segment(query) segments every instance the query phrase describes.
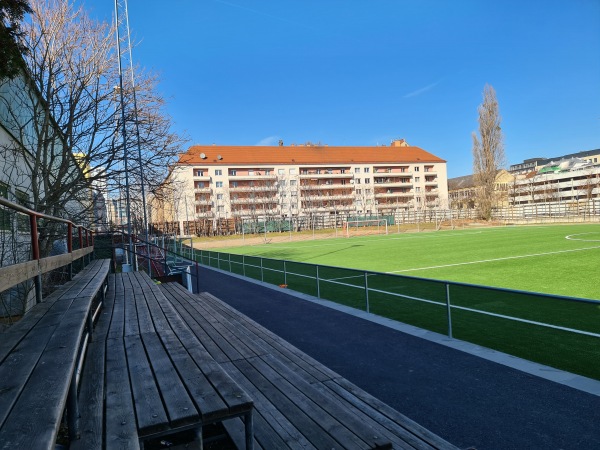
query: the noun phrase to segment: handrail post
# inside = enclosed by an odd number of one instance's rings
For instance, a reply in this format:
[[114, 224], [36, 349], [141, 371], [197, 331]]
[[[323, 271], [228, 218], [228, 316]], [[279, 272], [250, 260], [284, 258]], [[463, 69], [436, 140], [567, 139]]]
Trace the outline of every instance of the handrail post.
[[36, 303], [40, 303], [42, 300], [42, 284], [40, 268], [39, 264], [40, 256], [38, 234], [37, 221], [37, 217], [34, 213], [29, 216], [30, 220], [31, 243], [32, 249], [32, 258], [37, 261], [38, 261], [37, 274], [34, 279], [35, 291], [36, 299]]
[[68, 279], [72, 281], [73, 275], [73, 265], [72, 261], [73, 243], [72, 241], [73, 225], [70, 221], [67, 226], [68, 229], [67, 234], [68, 232], [67, 241], [67, 250], [68, 252], [71, 256], [71, 261], [68, 265]]
[[447, 309], [448, 329], [448, 337], [453, 338], [452, 331], [451, 308], [450, 301], [450, 287], [449, 283], [446, 283], [446, 299]]

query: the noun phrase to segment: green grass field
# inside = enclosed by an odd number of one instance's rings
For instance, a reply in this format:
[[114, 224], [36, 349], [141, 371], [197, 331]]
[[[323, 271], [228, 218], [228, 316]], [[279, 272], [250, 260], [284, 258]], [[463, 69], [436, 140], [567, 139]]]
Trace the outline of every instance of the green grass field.
[[263, 257], [398, 274], [560, 295], [593, 299], [600, 299], [600, 288], [597, 271], [600, 267], [600, 225], [593, 224], [582, 225], [516, 226], [491, 228], [461, 229], [449, 231], [380, 235], [322, 240], [310, 240], [295, 242], [238, 247], [223, 249], [217, 251]]
[[[277, 285], [286, 284], [288, 288], [443, 334], [449, 334], [448, 313], [450, 309], [453, 337], [589, 377], [600, 379], [600, 303], [565, 300], [554, 295], [598, 299], [600, 291], [596, 273], [600, 256], [600, 225], [574, 225], [483, 228], [408, 234], [395, 234], [248, 246], [196, 253], [199, 262]], [[523, 292], [505, 291], [514, 288]], [[485, 286], [505, 288], [491, 289]]]

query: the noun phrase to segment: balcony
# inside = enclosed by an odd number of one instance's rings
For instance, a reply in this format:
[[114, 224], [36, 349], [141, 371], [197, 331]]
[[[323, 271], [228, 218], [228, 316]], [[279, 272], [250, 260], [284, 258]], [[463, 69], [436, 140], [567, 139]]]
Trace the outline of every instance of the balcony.
[[229, 187], [229, 191], [232, 192], [275, 192], [278, 190], [277, 186], [239, 186], [237, 187]]
[[384, 181], [376, 181], [378, 180], [376, 177], [374, 184], [377, 187], [412, 187], [413, 184], [412, 181], [406, 182], [389, 180], [387, 179]]
[[310, 184], [312, 185], [302, 185], [301, 184], [300, 189], [304, 191], [315, 190], [321, 190], [342, 189], [352, 189], [352, 185], [348, 184], [344, 185], [340, 184], [324, 184], [314, 185]]
[[375, 193], [375, 197], [378, 198], [385, 198], [406, 197], [413, 197], [415, 193], [412, 191], [408, 191], [410, 192], [395, 192], [389, 193], [385, 192], [381, 193]]
[[210, 181], [210, 176], [206, 173], [202, 175], [198, 175], [194, 174], [193, 176], [193, 180], [196, 181]]
[[195, 187], [194, 190], [195, 193], [206, 193], [210, 194], [211, 192], [211, 188], [209, 187]]
[[256, 198], [231, 198], [230, 201], [232, 205], [237, 204], [247, 204], [270, 205], [278, 205], [278, 197], [270, 197], [260, 198]]
[[324, 172], [318, 173], [311, 172], [307, 173], [301, 173], [300, 176], [301, 179], [349, 179], [353, 178], [353, 174], [349, 172], [343, 173], [339, 173], [331, 172], [333, 173]]
[[209, 198], [205, 199], [196, 199], [195, 202], [196, 205], [210, 205], [211, 203], [211, 199]]
[[410, 204], [407, 200], [406, 202], [402, 202], [382, 203], [378, 203], [376, 206], [378, 210], [381, 210], [393, 208], [407, 208], [411, 205]]
[[266, 175], [261, 173], [261, 174], [256, 173], [254, 174], [239, 174], [233, 175], [229, 174], [228, 176], [229, 180], [243, 180], [258, 181], [262, 180], [269, 181], [277, 181], [277, 176], [273, 174]]
[[327, 195], [302, 195], [301, 199], [307, 201], [313, 201], [317, 202], [318, 201], [341, 200], [350, 200], [354, 198], [354, 194], [355, 193], [351, 192], [347, 194]]

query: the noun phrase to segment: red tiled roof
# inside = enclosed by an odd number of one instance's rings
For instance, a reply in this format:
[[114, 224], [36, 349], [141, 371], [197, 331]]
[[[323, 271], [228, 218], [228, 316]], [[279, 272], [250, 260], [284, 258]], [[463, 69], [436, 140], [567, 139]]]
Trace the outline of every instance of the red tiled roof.
[[[298, 146], [192, 146], [185, 154], [180, 154], [178, 164], [215, 165], [262, 164], [327, 164], [414, 163], [442, 163], [447, 162], [418, 147], [370, 146], [361, 147], [323, 146], [314, 145], [308, 146], [296, 145]], [[200, 158], [203, 152], [207, 158]]]

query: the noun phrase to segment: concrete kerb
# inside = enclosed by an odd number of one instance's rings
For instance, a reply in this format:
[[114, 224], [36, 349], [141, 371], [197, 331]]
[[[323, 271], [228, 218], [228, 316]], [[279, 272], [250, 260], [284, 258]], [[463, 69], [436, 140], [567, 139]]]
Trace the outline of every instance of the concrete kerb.
[[[434, 332], [415, 327], [410, 325], [326, 300], [291, 290], [285, 289], [284, 293], [293, 297], [315, 303], [395, 330], [439, 344], [478, 357], [500, 364], [543, 379], [551, 381], [600, 397], [600, 381], [557, 369], [494, 350], [456, 339]], [[201, 264], [198, 264], [203, 268], [211, 270], [270, 289], [281, 292], [283, 288], [244, 276]]]

